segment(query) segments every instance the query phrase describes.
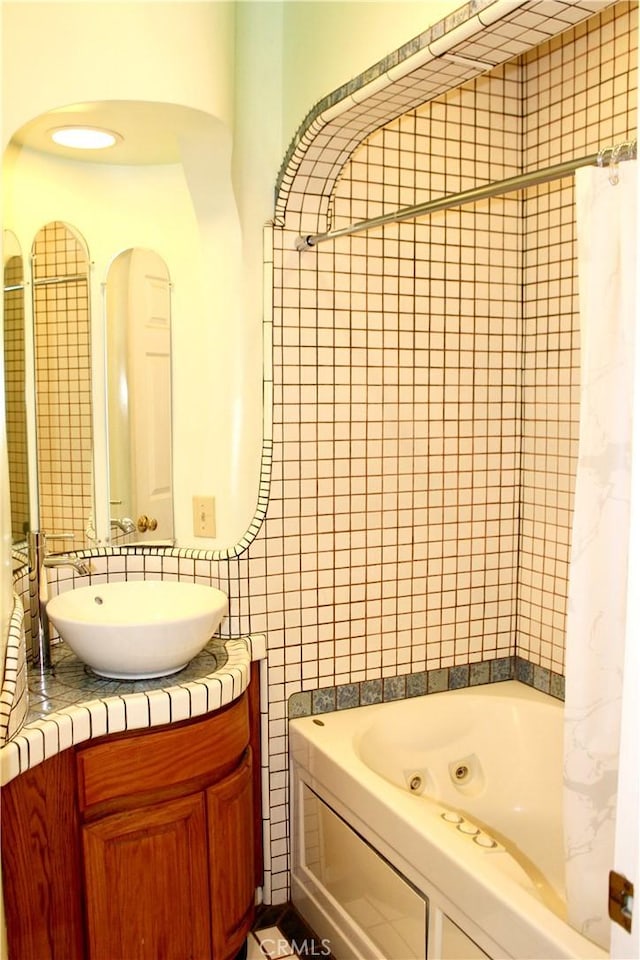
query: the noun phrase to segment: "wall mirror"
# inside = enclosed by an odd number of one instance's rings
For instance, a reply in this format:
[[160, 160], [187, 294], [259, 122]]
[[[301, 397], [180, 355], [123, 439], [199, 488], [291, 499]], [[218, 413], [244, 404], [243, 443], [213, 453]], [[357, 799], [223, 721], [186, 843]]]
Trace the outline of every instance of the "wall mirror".
[[[69, 354], [69, 380], [82, 379], [82, 398], [67, 393], [79, 434], [74, 436], [68, 457], [89, 480], [61, 496], [73, 500], [74, 516], [41, 518], [39, 526], [76, 534], [73, 541], [51, 543], [55, 551], [115, 543], [154, 542], [207, 550], [232, 548], [246, 532], [255, 514], [260, 468], [263, 407], [248, 402], [253, 383], [247, 378], [248, 363], [255, 358], [256, 345], [243, 320], [242, 242], [231, 177], [231, 137], [229, 127], [212, 115], [174, 104], [137, 101], [102, 101], [68, 106], [37, 117], [16, 132], [4, 155], [4, 226], [11, 229], [26, 252], [45, 223], [66, 225], [86, 256], [88, 336], [81, 341], [89, 352], [82, 360]], [[146, 390], [152, 399], [142, 421], [136, 423], [111, 401], [124, 388], [140, 393], [140, 385], [123, 381], [124, 334], [115, 334], [117, 314], [128, 296], [122, 278], [145, 251], [154, 251], [155, 260], [146, 293], [154, 319], [146, 338], [156, 343], [148, 358]], [[86, 156], [50, 145], [50, 129], [79, 120], [119, 132], [118, 143], [100, 156]], [[215, 535], [199, 536], [194, 524], [194, 498], [215, 498]], [[34, 284], [39, 299], [62, 297], [63, 283]], [[47, 382], [34, 383], [40, 424], [46, 416]], [[136, 533], [125, 533], [115, 521], [133, 520]], [[140, 471], [138, 453], [141, 434], [148, 442]], [[147, 501], [134, 492], [135, 484], [147, 484]], [[26, 299], [26, 329], [31, 327], [31, 296]], [[164, 299], [165, 320], [160, 325], [155, 312]], [[30, 419], [28, 426], [30, 459], [35, 446]], [[138, 530], [138, 519], [147, 516], [152, 525]], [[57, 271], [37, 281], [63, 277]], [[61, 318], [54, 329], [62, 340]], [[161, 424], [165, 427], [162, 443], [157, 437]]]
[[24, 269], [22, 253], [17, 237], [10, 230], [4, 230], [3, 235], [4, 286], [4, 349], [5, 411], [9, 468], [12, 544], [17, 548], [24, 544], [29, 524], [29, 485], [25, 369], [25, 330]]
[[135, 248], [124, 251], [115, 258], [107, 275], [105, 304], [106, 310], [107, 400], [110, 524], [112, 542], [172, 541], [173, 536], [171, 325], [171, 285], [167, 266], [158, 254], [148, 249]]

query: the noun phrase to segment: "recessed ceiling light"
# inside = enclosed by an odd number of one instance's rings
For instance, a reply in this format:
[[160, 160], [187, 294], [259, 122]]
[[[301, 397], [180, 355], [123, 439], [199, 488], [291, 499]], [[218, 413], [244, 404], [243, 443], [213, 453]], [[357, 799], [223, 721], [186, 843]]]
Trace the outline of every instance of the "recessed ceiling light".
[[101, 128], [86, 126], [68, 126], [54, 129], [51, 133], [51, 137], [58, 145], [80, 149], [92, 150], [108, 148], [114, 145], [117, 141], [122, 139], [118, 134]]

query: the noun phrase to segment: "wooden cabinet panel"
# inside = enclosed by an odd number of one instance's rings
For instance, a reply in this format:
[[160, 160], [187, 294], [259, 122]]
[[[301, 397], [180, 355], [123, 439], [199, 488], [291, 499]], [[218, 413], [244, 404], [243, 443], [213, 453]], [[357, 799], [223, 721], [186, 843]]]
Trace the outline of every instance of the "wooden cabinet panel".
[[226, 960], [237, 955], [253, 923], [255, 890], [254, 879], [254, 847], [251, 749], [237, 771], [206, 791], [209, 828], [209, 864], [212, 902], [211, 907], [213, 954], [214, 960]]
[[82, 960], [85, 956], [82, 905], [79, 828], [76, 802], [75, 764], [72, 752], [65, 752], [26, 772], [5, 786], [1, 792], [2, 822], [2, 866], [7, 933], [11, 957], [17, 960]]
[[253, 920], [255, 887], [261, 882], [260, 783], [258, 674], [254, 663], [250, 688], [240, 699], [214, 714], [172, 726], [115, 735], [69, 749], [17, 777], [2, 790], [2, 851], [9, 955], [12, 960], [190, 960], [231, 960], [241, 951]]
[[200, 794], [106, 817], [83, 828], [89, 949], [90, 960], [204, 960], [211, 956], [205, 796]]
[[148, 793], [199, 777], [218, 778], [234, 767], [249, 741], [248, 697], [246, 693], [231, 705], [200, 721], [175, 727], [167, 727], [154, 732], [142, 731], [136, 734], [115, 735], [99, 744], [90, 744], [77, 750], [79, 799], [81, 810], [98, 803], [118, 797], [131, 797], [138, 793]]

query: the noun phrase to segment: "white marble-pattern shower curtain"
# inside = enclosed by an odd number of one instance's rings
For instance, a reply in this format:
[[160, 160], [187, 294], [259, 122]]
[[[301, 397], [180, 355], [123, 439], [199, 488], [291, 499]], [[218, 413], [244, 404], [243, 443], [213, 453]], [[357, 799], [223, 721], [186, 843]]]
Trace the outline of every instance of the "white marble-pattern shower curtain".
[[569, 922], [603, 948], [609, 947], [608, 877], [613, 861], [624, 641], [629, 519], [632, 370], [635, 309], [636, 161], [620, 163], [618, 184], [612, 185], [608, 169], [584, 168], [576, 172], [581, 366], [580, 429], [569, 585], [567, 631], [564, 769], [566, 873]]

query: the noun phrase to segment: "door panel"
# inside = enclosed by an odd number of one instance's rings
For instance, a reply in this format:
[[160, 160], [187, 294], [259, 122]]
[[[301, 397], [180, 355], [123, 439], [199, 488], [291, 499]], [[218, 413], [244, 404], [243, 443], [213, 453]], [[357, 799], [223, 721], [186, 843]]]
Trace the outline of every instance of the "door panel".
[[129, 286], [129, 355], [131, 434], [131, 459], [134, 521], [142, 514], [157, 520], [157, 527], [147, 532], [139, 529], [137, 540], [164, 538], [173, 535], [172, 504], [171, 415], [172, 411], [171, 372], [171, 300], [169, 274], [162, 260], [150, 251], [136, 248], [132, 253]]

